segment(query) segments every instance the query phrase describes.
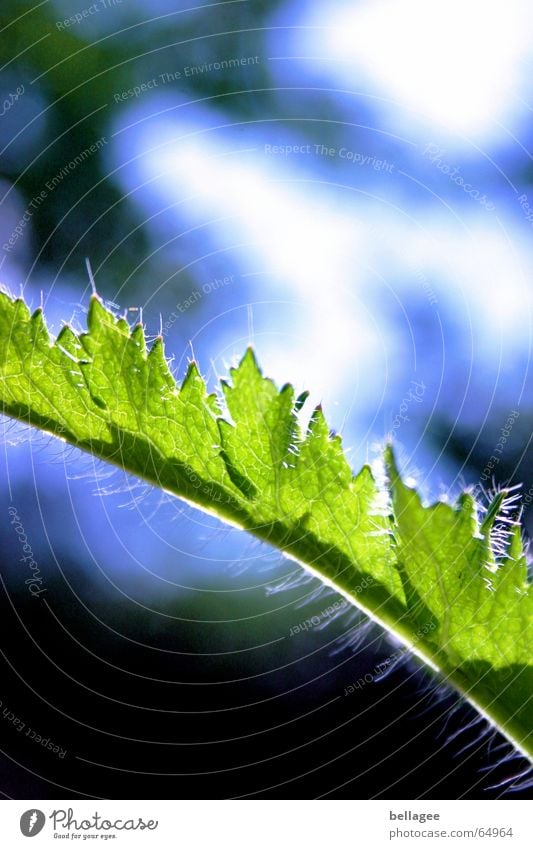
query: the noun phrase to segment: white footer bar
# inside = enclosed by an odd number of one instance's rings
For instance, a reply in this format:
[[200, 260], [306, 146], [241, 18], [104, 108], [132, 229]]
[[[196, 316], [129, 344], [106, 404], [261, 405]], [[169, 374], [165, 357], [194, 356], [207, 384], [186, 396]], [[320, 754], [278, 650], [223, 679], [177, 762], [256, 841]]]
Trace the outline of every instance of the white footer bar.
[[29, 846], [40, 847], [70, 845], [132, 847], [185, 847], [193, 849], [306, 849], [341, 845], [347, 849], [394, 847], [439, 847], [446, 849], [466, 846], [520, 849], [533, 845], [529, 803], [517, 800], [485, 801], [349, 801], [345, 800], [309, 801], [270, 800], [230, 801], [175, 800], [63, 801], [10, 801], [0, 803], [1, 845], [7, 847]]

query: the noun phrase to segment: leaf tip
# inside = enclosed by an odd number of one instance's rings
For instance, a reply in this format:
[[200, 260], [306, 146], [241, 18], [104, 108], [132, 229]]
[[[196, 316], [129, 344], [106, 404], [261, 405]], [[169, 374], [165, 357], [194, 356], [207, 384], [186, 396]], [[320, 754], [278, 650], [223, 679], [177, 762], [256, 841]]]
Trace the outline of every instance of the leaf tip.
[[295, 412], [299, 412], [302, 408], [310, 394], [309, 391], [305, 390], [296, 398], [295, 403]]
[[188, 363], [186, 374], [182, 383], [182, 390], [187, 384], [193, 383], [199, 379], [202, 380], [200, 372], [197, 364], [195, 360], [193, 360]]
[[322, 404], [318, 403], [314, 408], [309, 421], [308, 432], [310, 436], [330, 438], [329, 429], [324, 414]]
[[87, 320], [87, 326], [90, 333], [96, 331], [101, 324], [110, 324], [110, 319], [114, 321], [113, 317], [105, 307], [101, 298], [95, 293], [93, 293], [90, 298]]
[[164, 341], [161, 335], [156, 336], [151, 345], [148, 355], [157, 358], [164, 358]]
[[383, 454], [386, 472], [392, 484], [393, 483], [399, 480], [400, 476], [394, 450], [392, 443], [389, 439], [385, 446]]
[[238, 371], [242, 369], [250, 369], [254, 370], [257, 374], [262, 375], [262, 372], [260, 367], [253, 347], [249, 345], [246, 349], [245, 352], [238, 365], [237, 370]]

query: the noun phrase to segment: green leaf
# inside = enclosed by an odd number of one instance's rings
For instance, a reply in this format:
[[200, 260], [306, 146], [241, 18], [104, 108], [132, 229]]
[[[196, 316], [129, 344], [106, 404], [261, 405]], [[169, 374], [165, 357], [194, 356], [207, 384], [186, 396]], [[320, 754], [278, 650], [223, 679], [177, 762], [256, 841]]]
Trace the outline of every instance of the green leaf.
[[289, 384], [280, 390], [262, 374], [251, 349], [222, 385], [223, 401], [209, 394], [195, 363], [191, 364], [179, 389], [168, 366], [160, 337], [148, 351], [141, 325], [130, 329], [125, 319], [115, 317], [94, 295], [89, 306], [87, 333], [77, 334], [67, 326], [51, 341], [39, 309], [32, 316], [24, 302], [0, 293], [0, 398], [5, 414], [38, 427], [196, 505], [274, 545], [349, 598], [462, 693], [524, 753], [532, 753], [532, 604], [520, 528], [514, 525], [502, 553], [495, 541], [504, 493], [495, 498], [481, 523], [478, 504], [465, 492], [453, 506], [441, 502], [425, 508], [417, 492], [403, 484], [390, 447], [384, 456], [390, 483], [387, 493], [379, 489], [367, 465], [354, 477], [338, 436], [331, 435], [320, 406], [313, 411], [304, 433], [299, 423], [306, 395], [296, 398]]
[[424, 631], [423, 620], [431, 624], [430, 636], [439, 668], [482, 710], [497, 718], [499, 725], [511, 733], [516, 725], [522, 729], [520, 741], [531, 752], [532, 738], [531, 731], [533, 683], [532, 649], [533, 643], [533, 605], [520, 529], [516, 524], [510, 532], [505, 555], [497, 564], [492, 541], [492, 535], [504, 494], [497, 495], [488, 509], [485, 520], [480, 526], [476, 505], [471, 495], [464, 493], [454, 507], [441, 502], [425, 509], [416, 491], [407, 487], [400, 478], [390, 447], [386, 458], [391, 484], [396, 530], [398, 566], [403, 577], [410, 615]]

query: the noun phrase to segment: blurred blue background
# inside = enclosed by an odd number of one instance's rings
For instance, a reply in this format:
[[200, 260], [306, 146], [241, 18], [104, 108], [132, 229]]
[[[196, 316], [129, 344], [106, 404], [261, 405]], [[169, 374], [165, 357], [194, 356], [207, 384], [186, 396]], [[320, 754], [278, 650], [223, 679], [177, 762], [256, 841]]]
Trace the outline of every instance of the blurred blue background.
[[[251, 342], [267, 375], [311, 391], [311, 403], [323, 402], [331, 427], [341, 434], [354, 468], [377, 458], [383, 441], [393, 432], [404, 468], [428, 499], [453, 498], [461, 487], [523, 482], [526, 495], [531, 487], [531, 270], [533, 266], [532, 70], [533, 12], [524, 0], [438, 4], [414, 0], [305, 2], [235, 0], [192, 7], [179, 1], [54, 0], [36, 5], [3, 0], [0, 45], [0, 282], [11, 292], [22, 292], [34, 307], [43, 301], [50, 328], [57, 333], [65, 320], [83, 328], [90, 287], [84, 259], [89, 258], [100, 294], [133, 322], [141, 314], [150, 335], [162, 332], [178, 378], [194, 355], [212, 388]], [[317, 583], [268, 549], [207, 517], [18, 424], [9, 423], [3, 444], [3, 514], [15, 503], [54, 593], [93, 622], [91, 627], [150, 645], [163, 635], [202, 659], [194, 674], [253, 681], [261, 700], [288, 692], [297, 680], [315, 700], [332, 693], [327, 678], [337, 668], [336, 639], [353, 634], [353, 620], [346, 616], [295, 645], [287, 636], [291, 626], [325, 605]], [[4, 518], [2, 532], [6, 588], [20, 591], [17, 541]], [[340, 665], [364, 671], [383, 650], [379, 637], [370, 637], [358, 662], [346, 651]], [[499, 461], [487, 474], [487, 465], [512, 413], [516, 415]], [[529, 529], [531, 496], [523, 504]]]

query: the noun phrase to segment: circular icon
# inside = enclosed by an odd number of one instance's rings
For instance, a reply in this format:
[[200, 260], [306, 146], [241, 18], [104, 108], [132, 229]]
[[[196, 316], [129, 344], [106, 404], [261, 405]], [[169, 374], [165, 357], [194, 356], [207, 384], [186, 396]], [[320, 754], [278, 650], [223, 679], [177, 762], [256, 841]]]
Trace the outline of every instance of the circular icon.
[[31, 809], [22, 814], [20, 821], [20, 828], [23, 835], [27, 837], [33, 837], [40, 833], [45, 824], [46, 818], [43, 812], [37, 809]]

